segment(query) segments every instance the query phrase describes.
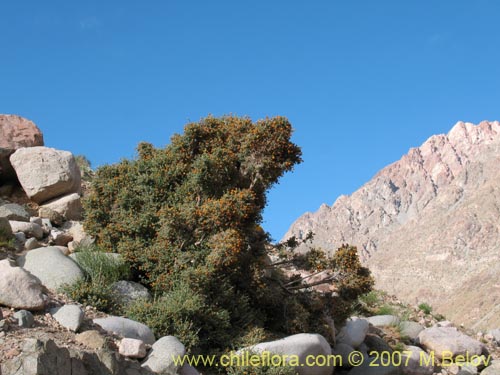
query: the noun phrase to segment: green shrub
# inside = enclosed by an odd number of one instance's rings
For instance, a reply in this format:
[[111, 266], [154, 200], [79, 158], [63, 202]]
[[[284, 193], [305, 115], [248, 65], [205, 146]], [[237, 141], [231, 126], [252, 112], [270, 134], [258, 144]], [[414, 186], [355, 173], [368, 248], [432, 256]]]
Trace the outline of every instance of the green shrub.
[[70, 298], [85, 305], [96, 307], [97, 310], [110, 313], [118, 312], [120, 308], [114, 301], [112, 297], [112, 291], [110, 285], [101, 284], [83, 279], [76, 282], [76, 283], [69, 285], [65, 285], [60, 290]]
[[425, 303], [422, 303], [418, 305], [419, 310], [423, 311], [426, 314], [430, 314], [432, 312], [432, 308], [429, 304]]
[[[267, 192], [285, 172], [290, 171], [301, 159], [301, 149], [290, 141], [292, 130], [290, 123], [283, 117], [267, 118], [254, 123], [248, 118], [226, 116], [219, 118], [209, 117], [186, 126], [183, 135], [174, 135], [166, 148], [158, 149], [147, 143], [138, 145], [138, 158], [98, 168], [84, 203], [86, 212], [85, 227], [88, 233], [96, 237], [98, 245], [103, 249], [120, 253], [132, 267], [134, 276], [152, 289], [157, 297], [153, 302], [133, 305], [127, 314], [151, 326], [158, 335], [173, 334], [183, 338], [188, 347], [204, 351], [229, 348], [257, 328], [275, 335], [305, 332], [331, 333], [327, 319], [335, 308], [344, 304], [347, 312], [359, 294], [368, 292], [372, 284], [369, 271], [361, 267], [355, 248], [347, 247], [330, 260], [318, 251], [312, 251], [308, 258], [293, 257], [290, 261], [302, 261], [304, 266], [313, 269], [323, 266], [336, 268], [340, 272], [338, 304], [328, 293], [321, 293], [299, 284], [288, 275], [268, 263], [270, 236], [260, 227]], [[189, 300], [188, 308], [182, 305]]]

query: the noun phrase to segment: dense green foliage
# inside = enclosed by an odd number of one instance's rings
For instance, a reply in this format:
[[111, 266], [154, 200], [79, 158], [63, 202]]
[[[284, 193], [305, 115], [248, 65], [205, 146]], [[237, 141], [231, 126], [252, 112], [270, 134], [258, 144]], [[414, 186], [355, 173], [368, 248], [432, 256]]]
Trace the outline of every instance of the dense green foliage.
[[[330, 294], [320, 293], [302, 283], [273, 264], [268, 256], [270, 238], [260, 227], [267, 191], [284, 174], [301, 161], [301, 150], [290, 141], [292, 127], [284, 117], [270, 118], [253, 123], [250, 119], [226, 116], [219, 118], [209, 117], [185, 127], [184, 134], [172, 136], [170, 145], [160, 150], [144, 142], [138, 146], [138, 158], [99, 168], [93, 180], [91, 190], [85, 202], [86, 213], [85, 228], [104, 250], [121, 253], [132, 266], [134, 277], [152, 289], [156, 296], [152, 303], [133, 305], [127, 314], [151, 326], [157, 335], [176, 334], [189, 348], [222, 349], [241, 344], [241, 337], [251, 337], [256, 332], [270, 332], [277, 335], [313, 331], [326, 334], [331, 333], [326, 317], [334, 310], [335, 300]], [[345, 301], [369, 290], [369, 276], [359, 264], [356, 251], [344, 251], [342, 256], [328, 260], [318, 251], [312, 251], [309, 256], [292, 256], [294, 245], [280, 247], [281, 256], [289, 265], [299, 263], [305, 268], [316, 269], [320, 266], [336, 266], [344, 291], [335, 298]], [[354, 279], [343, 279], [347, 273], [354, 275]], [[326, 282], [339, 281], [333, 278]]]

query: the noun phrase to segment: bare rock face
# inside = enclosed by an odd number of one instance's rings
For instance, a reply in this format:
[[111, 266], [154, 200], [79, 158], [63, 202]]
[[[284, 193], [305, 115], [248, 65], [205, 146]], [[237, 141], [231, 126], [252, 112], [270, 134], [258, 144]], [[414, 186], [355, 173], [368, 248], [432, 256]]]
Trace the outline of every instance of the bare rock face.
[[448, 134], [432, 136], [422, 146], [412, 149], [400, 160], [383, 169], [370, 181], [351, 195], [339, 197], [332, 206], [322, 205], [316, 213], [306, 213], [293, 224], [284, 238], [295, 236], [302, 239], [310, 229], [316, 234], [314, 244], [331, 253], [344, 242], [357, 246], [364, 263], [369, 266], [376, 279], [377, 287], [395, 294], [411, 303], [427, 302], [448, 318], [475, 328], [495, 327], [500, 325], [500, 285], [497, 278], [500, 273], [500, 167], [500, 122], [485, 122], [476, 125], [458, 122]]
[[0, 180], [9, 179], [16, 176], [9, 162], [9, 157], [15, 150], [24, 147], [44, 146], [43, 136], [38, 127], [32, 122], [22, 117], [14, 115], [0, 115]]
[[18, 149], [15, 153], [11, 155], [10, 161], [26, 194], [34, 201], [38, 203], [42, 203], [65, 194], [79, 193], [81, 184], [81, 177], [79, 168], [76, 163], [74, 156], [69, 151], [63, 151], [45, 147], [32, 147]]

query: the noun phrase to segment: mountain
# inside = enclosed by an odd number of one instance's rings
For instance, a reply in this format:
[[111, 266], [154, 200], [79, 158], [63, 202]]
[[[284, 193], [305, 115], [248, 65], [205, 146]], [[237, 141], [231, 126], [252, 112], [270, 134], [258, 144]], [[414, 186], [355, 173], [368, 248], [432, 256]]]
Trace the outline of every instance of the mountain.
[[459, 122], [446, 134], [432, 136], [422, 146], [412, 149], [398, 161], [384, 168], [352, 195], [339, 197], [332, 206], [323, 204], [316, 213], [305, 213], [293, 223], [284, 238], [295, 236], [301, 239], [310, 229], [315, 233], [314, 244], [331, 253], [343, 243], [356, 245], [363, 261], [371, 270], [376, 280], [376, 286], [410, 303], [428, 302], [438, 312], [450, 319], [476, 329], [500, 326], [500, 123], [484, 121], [477, 125]]

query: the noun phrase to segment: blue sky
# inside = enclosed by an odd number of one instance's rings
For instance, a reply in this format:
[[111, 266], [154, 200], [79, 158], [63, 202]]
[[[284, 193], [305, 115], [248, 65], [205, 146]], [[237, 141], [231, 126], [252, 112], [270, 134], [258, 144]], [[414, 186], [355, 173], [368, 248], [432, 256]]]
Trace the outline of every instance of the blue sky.
[[138, 141], [149, 141], [160, 147], [167, 144], [171, 135], [182, 130], [185, 123], [212, 114], [248, 115], [254, 119], [276, 115], [287, 116], [295, 128], [294, 141], [303, 148], [304, 163], [286, 177], [270, 192], [264, 227], [278, 240], [295, 219], [305, 211], [314, 211], [324, 202], [331, 204], [339, 195], [352, 193], [384, 166], [399, 159], [411, 147], [419, 145], [433, 134], [446, 132], [459, 120], [474, 122], [499, 119], [500, 101], [500, 2], [495, 0], [415, 0], [233, 1], [129, 1], [24, 1], [1, 3], [0, 44], [0, 113], [15, 113], [31, 119], [43, 130], [47, 145], [86, 155], [96, 166], [133, 156]]

